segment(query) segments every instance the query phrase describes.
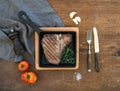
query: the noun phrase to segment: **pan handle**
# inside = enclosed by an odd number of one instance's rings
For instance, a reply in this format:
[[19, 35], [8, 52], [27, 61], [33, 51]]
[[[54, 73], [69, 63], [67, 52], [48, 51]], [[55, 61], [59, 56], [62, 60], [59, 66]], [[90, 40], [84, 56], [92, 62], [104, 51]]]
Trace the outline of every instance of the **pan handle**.
[[23, 21], [21, 22], [25, 22], [24, 23], [29, 25], [33, 30], [39, 34], [42, 30], [39, 29], [39, 26], [32, 22], [32, 21], [28, 16], [26, 13], [27, 12], [21, 11], [19, 13], [18, 11], [18, 15], [17, 13], [19, 19]]

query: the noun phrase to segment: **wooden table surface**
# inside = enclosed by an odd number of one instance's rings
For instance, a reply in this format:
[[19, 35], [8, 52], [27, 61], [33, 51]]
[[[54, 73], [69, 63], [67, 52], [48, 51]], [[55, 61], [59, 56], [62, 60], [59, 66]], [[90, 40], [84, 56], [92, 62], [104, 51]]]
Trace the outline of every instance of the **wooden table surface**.
[[[116, 52], [120, 50], [120, 9], [120, 1], [118, 0], [67, 0], [49, 0], [49, 2], [54, 9], [61, 18], [64, 23], [66, 27], [78, 27], [80, 31], [80, 67], [78, 70], [70, 71], [38, 71], [31, 67], [31, 70], [35, 71], [38, 75], [38, 79], [37, 83], [33, 85], [29, 85], [25, 84], [20, 81], [20, 76], [21, 72], [18, 71], [16, 63], [7, 62], [7, 61], [0, 60], [0, 91], [8, 91], [6, 90], [13, 91], [64, 91], [120, 91], [120, 57], [115, 56]], [[91, 46], [92, 48], [92, 72], [90, 73], [87, 72], [87, 51], [86, 32], [87, 30], [91, 30], [95, 26], [98, 30], [100, 45], [100, 63], [101, 69], [99, 73], [98, 74], [95, 70], [94, 55], [94, 50], [93, 41]], [[73, 12], [71, 11], [76, 11], [81, 18], [83, 20], [77, 25], [75, 25], [72, 20], [69, 16], [70, 12]], [[76, 72], [78, 72], [82, 75], [82, 79], [80, 81], [76, 81], [74, 78]]]

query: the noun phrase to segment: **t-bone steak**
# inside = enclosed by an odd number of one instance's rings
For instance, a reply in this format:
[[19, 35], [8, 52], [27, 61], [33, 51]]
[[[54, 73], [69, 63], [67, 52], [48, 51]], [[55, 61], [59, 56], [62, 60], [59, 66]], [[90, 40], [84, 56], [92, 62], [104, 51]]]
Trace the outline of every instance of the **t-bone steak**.
[[68, 44], [70, 44], [72, 38], [71, 34], [45, 34], [42, 39], [42, 42], [41, 42], [44, 52], [46, 59], [47, 57], [48, 62], [52, 64], [56, 64], [56, 65], [60, 63], [61, 55], [62, 51], [66, 48]]

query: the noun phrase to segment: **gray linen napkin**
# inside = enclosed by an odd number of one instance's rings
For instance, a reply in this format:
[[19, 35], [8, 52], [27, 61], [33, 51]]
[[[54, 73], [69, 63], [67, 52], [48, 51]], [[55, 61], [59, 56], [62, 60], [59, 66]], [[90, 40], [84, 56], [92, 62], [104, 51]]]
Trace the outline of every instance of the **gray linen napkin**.
[[[17, 16], [17, 13], [22, 10], [23, 11], [25, 11], [31, 19], [31, 20], [42, 27], [47, 27], [62, 26], [60, 27], [64, 26], [63, 22], [61, 21], [59, 17], [49, 4], [47, 0], [0, 0], [0, 34], [0, 59], [4, 59], [13, 62], [18, 62], [24, 59], [28, 60], [29, 62], [33, 64], [34, 62], [34, 31], [28, 26], [26, 26], [20, 22]], [[24, 56], [21, 56], [15, 55], [13, 48], [13, 43], [9, 37], [7, 35], [10, 31], [11, 28], [16, 28], [14, 29], [20, 32], [20, 40], [25, 48], [25, 51]]]

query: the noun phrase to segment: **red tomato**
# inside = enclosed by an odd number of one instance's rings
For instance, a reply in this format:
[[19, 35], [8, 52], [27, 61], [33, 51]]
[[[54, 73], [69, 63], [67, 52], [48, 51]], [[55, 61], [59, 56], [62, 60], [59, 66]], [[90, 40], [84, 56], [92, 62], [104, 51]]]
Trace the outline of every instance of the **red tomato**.
[[26, 83], [32, 84], [36, 82], [37, 80], [37, 76], [35, 72], [23, 72], [25, 73], [21, 74], [21, 80]]
[[22, 60], [18, 65], [18, 69], [21, 71], [25, 71], [28, 70], [29, 66], [29, 64], [26, 60]]

